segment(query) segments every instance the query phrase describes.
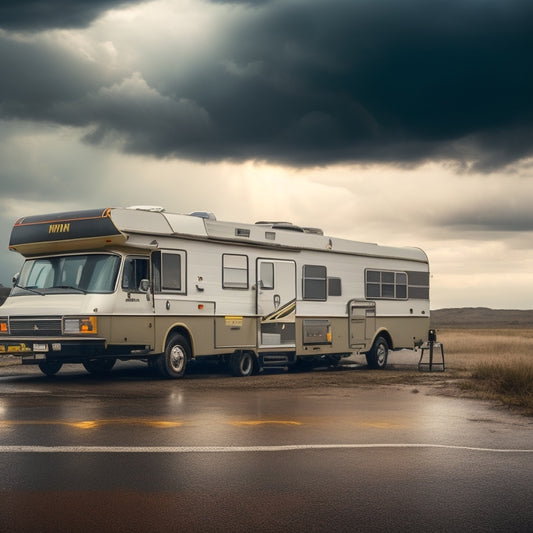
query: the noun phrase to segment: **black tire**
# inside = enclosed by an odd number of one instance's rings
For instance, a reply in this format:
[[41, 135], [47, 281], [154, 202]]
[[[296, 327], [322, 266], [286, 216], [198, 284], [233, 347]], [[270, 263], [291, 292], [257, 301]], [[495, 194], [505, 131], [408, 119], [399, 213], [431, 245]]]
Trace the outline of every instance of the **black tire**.
[[328, 363], [330, 367], [337, 367], [340, 365], [341, 357], [340, 355], [336, 354], [326, 355], [326, 360]]
[[311, 358], [308, 357], [304, 358], [298, 357], [293, 365], [289, 367], [289, 370], [294, 373], [301, 373], [308, 372], [312, 371], [315, 367], [315, 361]]
[[180, 334], [174, 334], [168, 339], [165, 352], [159, 356], [157, 365], [159, 373], [164, 377], [173, 379], [180, 378], [184, 375], [191, 353], [189, 345], [186, 339]]
[[365, 354], [368, 366], [373, 369], [384, 369], [387, 364], [388, 355], [389, 351], [389, 347], [388, 343], [386, 339], [380, 336], [378, 336], [375, 340], [371, 349]]
[[39, 367], [41, 371], [47, 376], [54, 376], [60, 370], [62, 366], [62, 362], [55, 360], [43, 360], [39, 362]]
[[230, 369], [233, 375], [237, 377], [247, 377], [253, 375], [256, 370], [256, 360], [253, 352], [247, 351], [240, 351], [235, 353], [231, 356], [230, 363]]
[[83, 365], [87, 371], [91, 374], [96, 375], [104, 375], [110, 372], [116, 362], [116, 358], [99, 358], [97, 359], [90, 359], [83, 362]]
[[149, 369], [154, 370], [158, 370], [158, 358], [157, 356], [153, 356], [149, 358], [146, 361], [149, 368]]

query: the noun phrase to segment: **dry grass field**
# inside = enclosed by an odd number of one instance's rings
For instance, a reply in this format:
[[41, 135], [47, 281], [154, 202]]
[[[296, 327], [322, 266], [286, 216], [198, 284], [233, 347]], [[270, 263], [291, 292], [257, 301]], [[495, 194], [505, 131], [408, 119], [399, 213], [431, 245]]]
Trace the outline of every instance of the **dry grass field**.
[[481, 398], [495, 400], [508, 406], [520, 408], [525, 414], [533, 415], [533, 329], [507, 328], [466, 329], [442, 328], [438, 330], [438, 341], [444, 344], [447, 373], [451, 377], [456, 377], [459, 388]]
[[470, 370], [481, 363], [504, 363], [509, 364], [528, 363], [533, 364], [533, 329], [465, 329], [443, 328], [437, 330], [438, 340], [445, 345], [447, 365], [459, 370]]

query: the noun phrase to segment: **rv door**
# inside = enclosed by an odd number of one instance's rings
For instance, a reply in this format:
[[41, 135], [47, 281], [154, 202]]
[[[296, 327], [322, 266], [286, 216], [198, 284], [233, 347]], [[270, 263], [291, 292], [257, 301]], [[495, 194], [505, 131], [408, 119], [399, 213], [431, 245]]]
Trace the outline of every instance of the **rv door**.
[[295, 346], [296, 278], [296, 267], [293, 261], [267, 259], [257, 259], [257, 278], [257, 301], [257, 313], [260, 317], [259, 346]]
[[113, 323], [113, 331], [117, 333], [117, 340], [133, 345], [153, 347], [154, 340], [153, 317], [153, 306], [148, 288], [149, 272], [149, 258], [145, 255], [132, 255], [125, 256], [123, 263], [123, 268], [118, 297], [115, 303]]
[[371, 341], [376, 328], [376, 306], [375, 301], [354, 299], [348, 302], [349, 314], [350, 348], [357, 348], [365, 347], [369, 341]]
[[156, 317], [183, 314], [181, 307], [181, 302], [186, 292], [186, 252], [178, 250], [162, 250], [152, 252], [152, 281], [154, 297], [154, 309]]

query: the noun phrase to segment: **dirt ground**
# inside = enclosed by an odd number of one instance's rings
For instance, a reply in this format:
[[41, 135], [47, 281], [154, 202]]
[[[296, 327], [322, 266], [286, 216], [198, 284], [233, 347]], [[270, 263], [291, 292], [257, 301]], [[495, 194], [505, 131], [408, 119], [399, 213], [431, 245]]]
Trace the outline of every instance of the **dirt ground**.
[[[212, 364], [190, 365], [187, 374], [181, 381], [181, 386], [185, 387], [240, 390], [261, 389], [301, 389], [331, 387], [411, 386], [416, 393], [416, 387], [429, 386], [437, 393], [463, 395], [457, 384], [461, 377], [456, 371], [419, 371], [417, 365], [420, 352], [405, 353], [403, 360], [397, 364], [389, 364], [385, 370], [370, 370], [364, 362], [364, 356], [354, 356], [344, 360], [336, 367], [319, 367], [306, 371], [298, 371], [278, 369], [266, 370], [261, 374], [243, 378], [232, 377], [227, 370]], [[109, 378], [119, 380], [132, 374], [146, 376], [147, 379], [159, 379], [142, 362], [117, 362]], [[21, 366], [18, 358], [7, 355], [0, 355], [0, 376], [11, 375], [22, 373], [30, 375], [41, 376], [38, 366]], [[58, 374], [58, 379], [66, 373], [86, 374], [81, 365], [65, 365]]]

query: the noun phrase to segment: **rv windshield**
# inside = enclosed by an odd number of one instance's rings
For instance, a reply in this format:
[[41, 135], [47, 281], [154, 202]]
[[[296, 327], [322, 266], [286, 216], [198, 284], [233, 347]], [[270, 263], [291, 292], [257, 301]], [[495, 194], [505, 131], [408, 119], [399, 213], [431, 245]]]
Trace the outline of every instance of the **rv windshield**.
[[84, 254], [47, 257], [27, 260], [24, 264], [18, 281], [12, 290], [11, 295], [17, 295], [63, 293], [110, 293], [114, 291], [120, 262], [120, 256], [109, 254]]

